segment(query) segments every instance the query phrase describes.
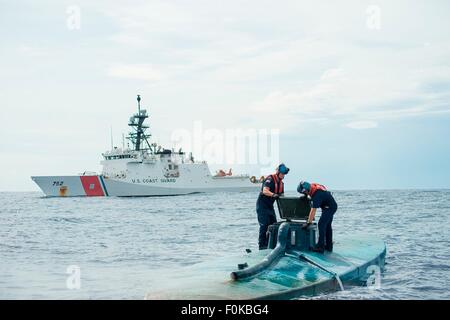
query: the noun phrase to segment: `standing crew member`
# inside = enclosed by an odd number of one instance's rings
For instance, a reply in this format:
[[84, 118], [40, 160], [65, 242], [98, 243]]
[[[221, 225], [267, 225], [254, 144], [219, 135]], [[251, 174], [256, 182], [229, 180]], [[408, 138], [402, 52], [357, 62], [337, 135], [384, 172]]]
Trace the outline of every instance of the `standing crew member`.
[[333, 250], [332, 229], [332, 223], [334, 214], [337, 210], [337, 204], [331, 193], [327, 190], [325, 186], [315, 183], [310, 183], [303, 181], [301, 181], [297, 189], [298, 192], [310, 196], [312, 204], [307, 223], [305, 228], [313, 222], [317, 208], [322, 208], [322, 214], [318, 222], [319, 236], [317, 246], [312, 248], [313, 251], [322, 253], [326, 250], [331, 252]]
[[269, 226], [277, 221], [274, 209], [273, 204], [278, 197], [284, 193], [284, 183], [282, 181], [289, 170], [282, 162], [276, 169], [275, 173], [266, 177], [263, 181], [261, 191], [258, 197], [256, 205], [257, 218], [260, 226], [259, 231], [259, 238], [258, 242], [260, 250], [267, 249], [268, 243], [267, 231]]

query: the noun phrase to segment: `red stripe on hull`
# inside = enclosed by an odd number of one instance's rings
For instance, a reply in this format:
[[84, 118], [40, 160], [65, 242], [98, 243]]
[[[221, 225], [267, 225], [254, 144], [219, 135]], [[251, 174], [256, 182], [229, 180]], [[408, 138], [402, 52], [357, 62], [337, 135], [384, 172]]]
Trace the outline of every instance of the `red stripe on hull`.
[[104, 196], [104, 193], [100, 182], [98, 176], [80, 176], [80, 179], [83, 187], [86, 194], [86, 196]]

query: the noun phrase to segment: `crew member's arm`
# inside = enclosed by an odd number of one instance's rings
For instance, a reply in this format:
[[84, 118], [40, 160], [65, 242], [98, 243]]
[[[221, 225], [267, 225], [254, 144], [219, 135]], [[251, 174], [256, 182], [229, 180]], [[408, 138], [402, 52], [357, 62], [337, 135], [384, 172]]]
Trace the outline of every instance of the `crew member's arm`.
[[276, 193], [271, 192], [269, 187], [264, 187], [263, 190], [263, 194], [269, 197], [271, 197]]
[[307, 223], [312, 223], [314, 220], [317, 209], [318, 208], [311, 208], [309, 215], [309, 217], [307, 221]]

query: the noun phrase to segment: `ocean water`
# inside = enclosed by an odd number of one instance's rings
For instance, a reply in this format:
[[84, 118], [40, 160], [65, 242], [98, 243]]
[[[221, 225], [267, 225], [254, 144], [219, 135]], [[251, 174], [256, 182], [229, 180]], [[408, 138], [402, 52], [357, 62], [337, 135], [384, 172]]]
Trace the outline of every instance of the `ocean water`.
[[[101, 197], [85, 198], [43, 198], [41, 193], [5, 193], [0, 193], [0, 299], [143, 299], [145, 295], [158, 281], [160, 275], [182, 267], [241, 252], [246, 248], [257, 249], [258, 227], [255, 210], [256, 193], [221, 193], [166, 197], [130, 198]], [[450, 190], [388, 190], [384, 191], [334, 191], [339, 207], [333, 222], [335, 241], [341, 235], [361, 232], [378, 236], [387, 243], [386, 267], [381, 279], [381, 289], [371, 290], [364, 286], [346, 286], [344, 291], [313, 297], [320, 299], [450, 299]], [[79, 290], [70, 282], [72, 270], [79, 270], [81, 280]]]

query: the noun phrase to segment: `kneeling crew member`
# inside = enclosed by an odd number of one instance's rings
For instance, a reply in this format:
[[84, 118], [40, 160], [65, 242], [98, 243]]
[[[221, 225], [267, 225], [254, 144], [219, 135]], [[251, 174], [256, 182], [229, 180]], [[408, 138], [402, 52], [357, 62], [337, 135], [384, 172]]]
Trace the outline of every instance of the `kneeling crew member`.
[[275, 173], [266, 177], [263, 182], [260, 194], [259, 194], [256, 205], [257, 218], [260, 226], [259, 231], [259, 238], [258, 242], [260, 250], [267, 249], [268, 245], [268, 240], [267, 233], [269, 225], [277, 222], [273, 204], [278, 197], [284, 193], [284, 183], [282, 181], [289, 170], [284, 164], [280, 164], [277, 168]]
[[322, 253], [326, 250], [331, 252], [333, 250], [332, 227], [332, 223], [334, 214], [337, 210], [337, 204], [331, 193], [327, 190], [325, 186], [315, 183], [310, 183], [303, 181], [301, 181], [297, 189], [297, 191], [311, 197], [311, 209], [306, 227], [313, 222], [317, 208], [322, 208], [322, 214], [318, 223], [319, 236], [316, 248], [312, 248], [313, 251]]

